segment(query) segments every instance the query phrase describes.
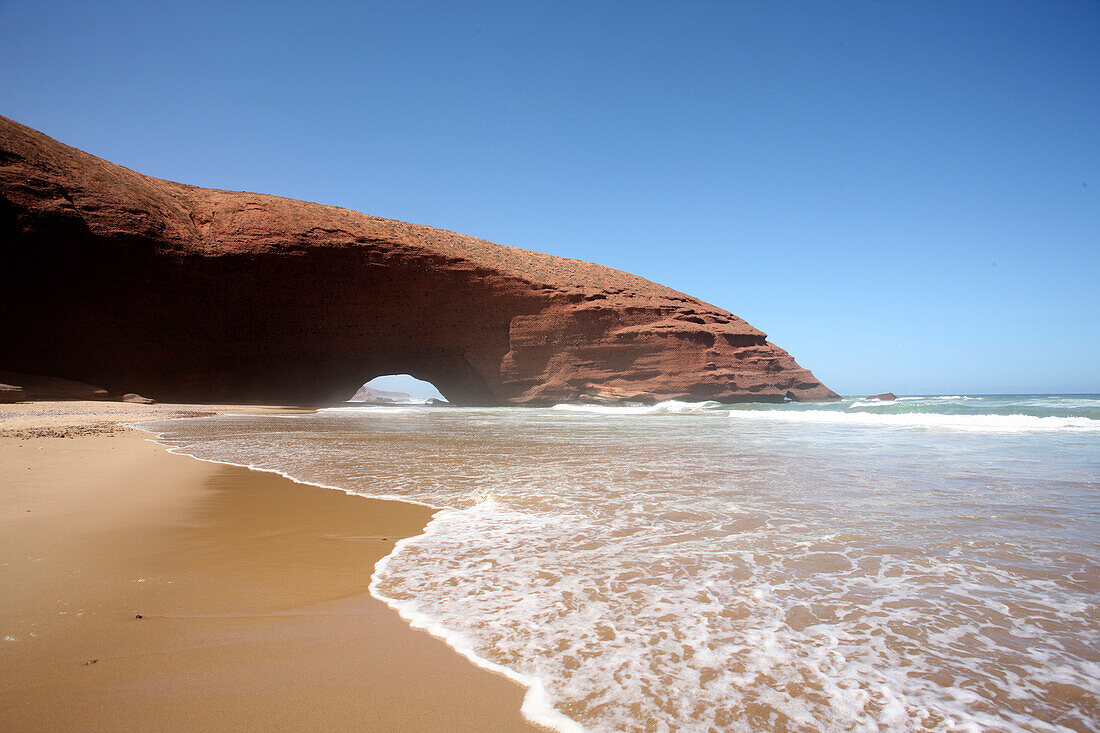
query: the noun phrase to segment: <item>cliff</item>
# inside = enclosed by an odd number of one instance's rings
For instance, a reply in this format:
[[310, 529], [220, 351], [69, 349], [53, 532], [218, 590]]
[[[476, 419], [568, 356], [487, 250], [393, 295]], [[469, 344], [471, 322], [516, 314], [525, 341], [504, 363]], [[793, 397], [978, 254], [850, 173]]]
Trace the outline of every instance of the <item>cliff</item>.
[[505, 246], [457, 233], [269, 195], [206, 189], [145, 176], [62, 144], [34, 130], [0, 116], [0, 369], [74, 379], [119, 392], [138, 392], [161, 401], [257, 401], [307, 403], [345, 400], [374, 375], [404, 372], [432, 382], [455, 404], [549, 404], [565, 401], [717, 400], [726, 402], [833, 399], [836, 395], [757, 329], [727, 311], [634, 275], [593, 264]]
[[349, 398], [348, 402], [399, 402], [411, 400], [411, 395], [403, 392], [380, 390], [364, 385], [362, 385], [353, 396]]

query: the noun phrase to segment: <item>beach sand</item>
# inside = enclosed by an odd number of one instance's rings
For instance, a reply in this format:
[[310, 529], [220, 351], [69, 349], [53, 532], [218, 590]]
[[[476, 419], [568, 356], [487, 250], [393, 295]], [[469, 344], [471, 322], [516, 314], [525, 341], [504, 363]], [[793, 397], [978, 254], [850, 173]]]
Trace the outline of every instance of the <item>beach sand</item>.
[[372, 566], [401, 538], [419, 533], [432, 514], [422, 506], [363, 498], [297, 483], [279, 476], [172, 455], [143, 432], [119, 428], [118, 423], [212, 408], [83, 403], [0, 404], [0, 716], [1, 730], [177, 730], [539, 731], [520, 717], [523, 688], [502, 677], [474, 666], [437, 639], [409, 627], [397, 614], [367, 593]]

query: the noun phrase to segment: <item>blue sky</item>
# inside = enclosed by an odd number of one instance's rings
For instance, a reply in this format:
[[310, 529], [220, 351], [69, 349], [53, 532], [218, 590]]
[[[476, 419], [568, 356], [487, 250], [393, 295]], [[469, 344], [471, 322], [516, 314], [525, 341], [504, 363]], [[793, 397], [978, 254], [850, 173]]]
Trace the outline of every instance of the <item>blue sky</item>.
[[102, 3], [0, 0], [0, 113], [80, 148], [147, 174], [205, 186], [251, 190], [323, 202], [624, 269], [695, 295], [744, 317], [841, 393], [1100, 392], [1100, 2], [684, 2]]

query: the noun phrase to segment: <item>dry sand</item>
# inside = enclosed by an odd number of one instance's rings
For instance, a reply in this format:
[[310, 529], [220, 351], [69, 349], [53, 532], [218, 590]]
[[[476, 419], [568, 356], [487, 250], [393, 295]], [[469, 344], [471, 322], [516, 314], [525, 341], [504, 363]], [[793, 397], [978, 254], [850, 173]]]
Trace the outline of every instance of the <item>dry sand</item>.
[[274, 475], [172, 455], [142, 432], [117, 428], [118, 421], [155, 418], [199, 408], [88, 403], [40, 403], [0, 406], [0, 730], [239, 730], [534, 731], [519, 713], [523, 690], [509, 680], [473, 666], [438, 640], [412, 628], [366, 591], [372, 567], [400, 538], [418, 533], [431, 515], [424, 507], [362, 498], [297, 483]]

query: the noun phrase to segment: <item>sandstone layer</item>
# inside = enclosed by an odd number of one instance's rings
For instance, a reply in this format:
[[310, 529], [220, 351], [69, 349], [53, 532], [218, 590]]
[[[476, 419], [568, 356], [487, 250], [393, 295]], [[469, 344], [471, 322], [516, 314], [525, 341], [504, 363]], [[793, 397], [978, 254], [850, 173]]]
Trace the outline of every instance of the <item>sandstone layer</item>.
[[408, 373], [435, 384], [451, 402], [468, 405], [543, 405], [566, 401], [647, 402], [675, 399], [731, 402], [834, 399], [836, 395], [757, 329], [727, 311], [639, 277], [603, 266], [500, 245], [458, 233], [361, 214], [347, 209], [252, 193], [214, 190], [148, 177], [62, 144], [30, 128], [0, 117], [0, 308], [3, 312], [0, 369], [67, 378], [166, 401], [314, 403], [348, 399], [363, 383], [381, 374]]

